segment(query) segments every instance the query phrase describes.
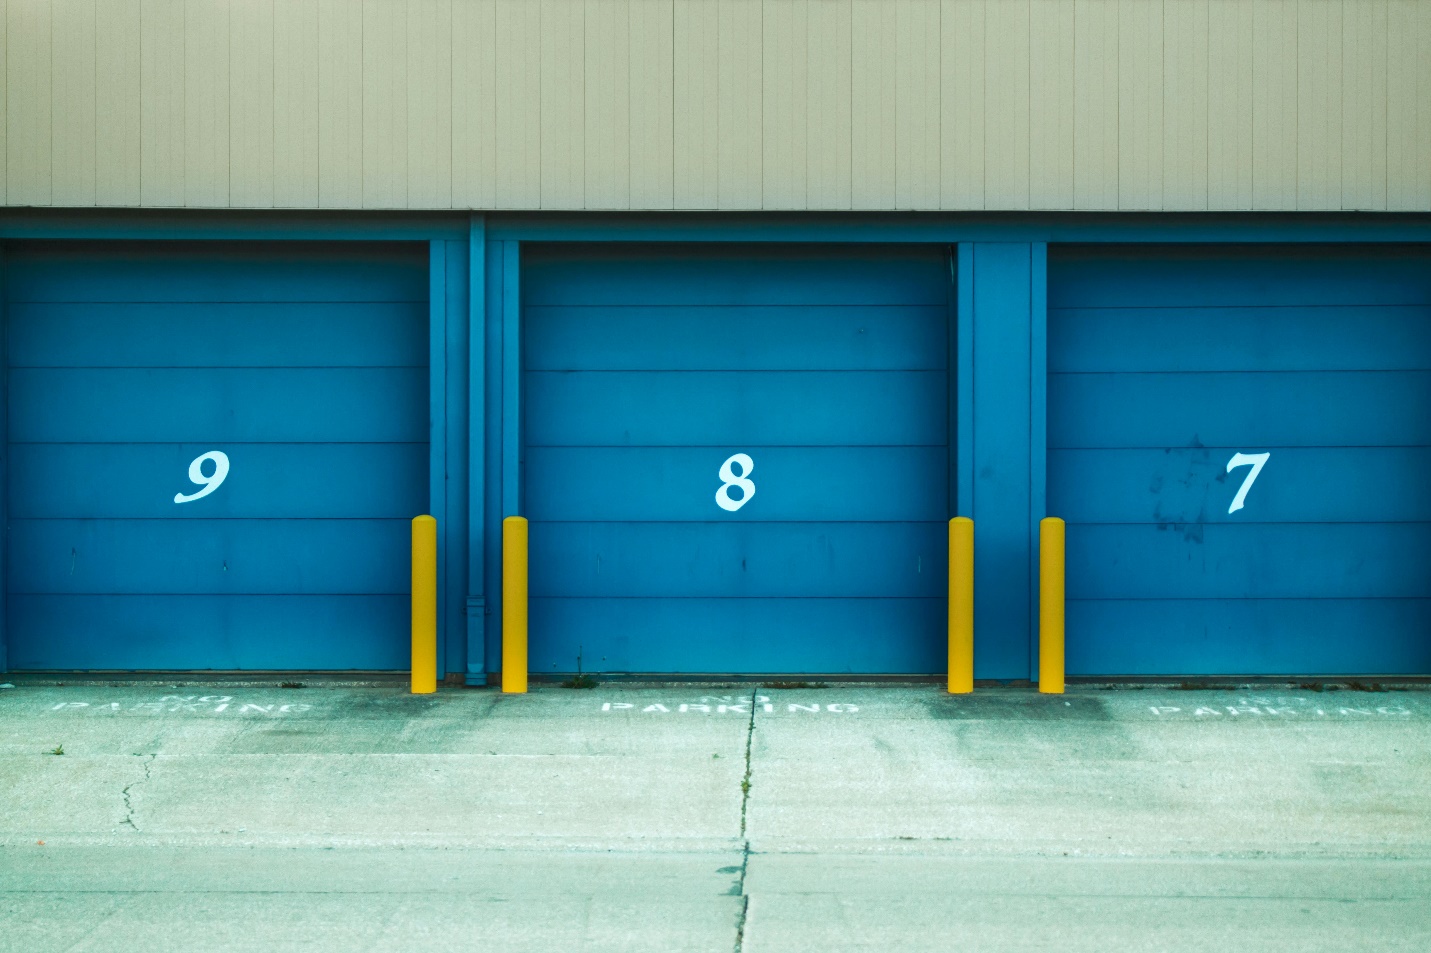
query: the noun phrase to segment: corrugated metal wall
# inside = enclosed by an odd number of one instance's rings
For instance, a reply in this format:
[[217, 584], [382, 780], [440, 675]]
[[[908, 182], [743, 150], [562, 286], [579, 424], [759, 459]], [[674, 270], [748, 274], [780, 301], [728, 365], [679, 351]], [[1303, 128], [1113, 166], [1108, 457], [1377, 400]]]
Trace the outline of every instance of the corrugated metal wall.
[[1431, 3], [1426, 0], [0, 0], [4, 203], [8, 205], [524, 209], [866, 209], [1431, 210]]

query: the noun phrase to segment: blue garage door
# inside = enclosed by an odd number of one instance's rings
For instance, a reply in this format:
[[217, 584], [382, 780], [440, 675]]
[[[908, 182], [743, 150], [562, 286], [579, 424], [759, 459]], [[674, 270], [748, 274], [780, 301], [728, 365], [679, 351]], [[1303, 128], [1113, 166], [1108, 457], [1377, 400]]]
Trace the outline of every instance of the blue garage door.
[[129, 243], [29, 245], [7, 249], [8, 399], [7, 621], [10, 665], [16, 669], [395, 669], [407, 666], [408, 518], [425, 510], [427, 480], [426, 247]]
[[1351, 247], [1080, 248], [1052, 251], [1049, 266], [1049, 510], [1068, 519], [1068, 668], [1076, 674], [1403, 674], [1431, 672], [1431, 288], [1431, 255], [1422, 247]]
[[579, 651], [587, 670], [713, 673], [931, 673], [944, 669], [945, 520], [949, 513], [949, 263], [946, 249], [789, 248], [547, 248], [524, 256], [526, 507], [532, 523], [532, 670], [574, 671]]

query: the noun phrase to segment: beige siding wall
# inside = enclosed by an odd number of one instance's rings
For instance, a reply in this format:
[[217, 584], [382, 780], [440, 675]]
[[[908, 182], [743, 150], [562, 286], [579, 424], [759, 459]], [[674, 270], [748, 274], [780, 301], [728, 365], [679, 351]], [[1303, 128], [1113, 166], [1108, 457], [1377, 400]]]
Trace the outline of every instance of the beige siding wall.
[[662, 209], [1431, 210], [1431, 0], [0, 0], [0, 196], [6, 205], [299, 208]]

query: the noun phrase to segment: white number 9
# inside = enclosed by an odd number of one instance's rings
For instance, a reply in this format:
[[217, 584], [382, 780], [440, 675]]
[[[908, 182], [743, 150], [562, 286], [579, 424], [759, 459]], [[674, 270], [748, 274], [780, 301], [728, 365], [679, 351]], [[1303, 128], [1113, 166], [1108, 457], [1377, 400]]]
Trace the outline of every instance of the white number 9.
[[[173, 499], [176, 504], [191, 502], [211, 494], [225, 481], [230, 468], [230, 460], [224, 452], [215, 450], [204, 453], [191, 462], [188, 471], [190, 481], [202, 487], [199, 491], [192, 494], [177, 493]], [[206, 461], [213, 461], [214, 469], [212, 475], [205, 476], [203, 466]]]

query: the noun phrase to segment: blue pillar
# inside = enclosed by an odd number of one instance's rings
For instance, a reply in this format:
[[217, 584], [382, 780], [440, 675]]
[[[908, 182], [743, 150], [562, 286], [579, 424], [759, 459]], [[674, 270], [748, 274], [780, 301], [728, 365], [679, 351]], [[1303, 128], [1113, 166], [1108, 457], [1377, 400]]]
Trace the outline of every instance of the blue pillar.
[[[501, 658], [501, 524], [506, 515], [521, 515], [521, 387], [519, 242], [487, 240], [483, 266], [485, 275], [483, 329], [485, 336], [484, 426], [485, 451], [481, 541], [485, 556], [482, 571], [485, 582], [485, 618], [492, 622], [485, 627], [486, 649], [480, 681], [469, 675], [469, 684], [486, 684]], [[473, 503], [474, 519], [478, 507]]]
[[464, 593], [466, 589], [467, 457], [468, 294], [468, 242], [437, 240], [430, 242], [429, 461], [429, 511], [439, 522], [438, 677], [463, 669], [467, 647], [464, 620]]
[[960, 408], [956, 482], [960, 489], [959, 511], [974, 518], [976, 527], [975, 670], [976, 678], [1030, 679], [1034, 660], [1037, 522], [1044, 508], [1045, 296], [1046, 246], [1041, 243], [972, 243], [959, 247], [958, 337], [961, 347], [955, 384], [968, 406]]

